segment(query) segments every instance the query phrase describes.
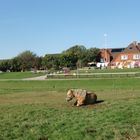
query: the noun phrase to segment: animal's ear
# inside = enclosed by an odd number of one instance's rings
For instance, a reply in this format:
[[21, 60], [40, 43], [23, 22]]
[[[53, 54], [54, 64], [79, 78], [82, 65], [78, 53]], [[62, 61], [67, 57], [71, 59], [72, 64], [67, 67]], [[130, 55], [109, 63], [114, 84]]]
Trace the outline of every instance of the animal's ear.
[[68, 91], [72, 91], [72, 89], [65, 89]]
[[73, 89], [70, 89], [70, 92], [73, 93]]
[[67, 94], [71, 94], [72, 95], [73, 94], [73, 90], [71, 89], [70, 88], [67, 92]]
[[87, 91], [86, 90], [82, 90], [81, 95], [82, 98], [86, 98], [86, 95]]

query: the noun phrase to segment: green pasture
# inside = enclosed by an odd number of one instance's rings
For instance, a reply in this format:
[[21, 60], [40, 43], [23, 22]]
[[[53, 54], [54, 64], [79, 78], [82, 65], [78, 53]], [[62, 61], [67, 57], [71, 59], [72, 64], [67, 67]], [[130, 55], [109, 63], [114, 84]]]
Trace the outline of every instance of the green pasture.
[[[140, 68], [131, 68], [117, 69], [93, 69], [92, 66], [89, 70], [89, 68], [84, 69], [83, 67], [83, 69], [79, 69], [79, 71], [78, 69], [79, 73], [114, 73], [118, 72], [116, 73], [121, 72], [140, 72]], [[73, 72], [77, 72], [77, 70], [74, 70]]]
[[40, 73], [26, 72], [2, 72], [4, 73], [0, 73], [0, 79], [16, 79], [29, 78], [40, 76], [45, 74], [44, 73]]
[[49, 80], [50, 79], [65, 79], [80, 78], [121, 78], [136, 77], [140, 77], [140, 68], [122, 69], [94, 69], [82, 68], [84, 69], [71, 70], [70, 73], [62, 74], [51, 74], [47, 76]]
[[[140, 68], [136, 68], [132, 69], [82, 69], [69, 71], [71, 72], [67, 74], [62, 73], [60, 74], [47, 74], [47, 77], [49, 79], [64, 79], [81, 78], [119, 78], [136, 77], [140, 77]], [[2, 72], [4, 73], [0, 73], [0, 80], [9, 80], [7, 79], [11, 80], [15, 79], [16, 80], [20, 79], [36, 77], [41, 76], [46, 74], [47, 73], [41, 73], [25, 72]]]
[[[42, 139], [46, 140], [47, 138], [50, 140], [140, 140], [140, 118], [139, 120], [140, 112], [140, 78], [123, 78], [121, 79], [96, 79], [74, 80], [56, 80], [34, 81], [16, 81], [12, 80], [8, 81], [0, 81], [0, 140], [37, 140]], [[68, 103], [65, 101], [66, 95], [66, 91], [70, 88], [81, 88], [94, 91], [97, 94], [99, 102], [97, 104], [84, 106], [79, 107], [73, 106], [74, 100]]]

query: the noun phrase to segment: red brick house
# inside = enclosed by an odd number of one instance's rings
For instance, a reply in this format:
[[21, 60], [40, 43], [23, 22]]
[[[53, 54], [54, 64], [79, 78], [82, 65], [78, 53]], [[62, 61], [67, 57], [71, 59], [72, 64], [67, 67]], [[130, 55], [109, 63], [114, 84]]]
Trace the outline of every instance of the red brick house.
[[129, 45], [128, 46], [127, 48], [119, 48], [105, 49], [101, 49], [100, 52], [100, 63], [104, 63], [108, 64], [105, 66], [110, 66], [112, 68], [129, 68], [140, 67], [140, 43], [138, 43], [135, 41]]

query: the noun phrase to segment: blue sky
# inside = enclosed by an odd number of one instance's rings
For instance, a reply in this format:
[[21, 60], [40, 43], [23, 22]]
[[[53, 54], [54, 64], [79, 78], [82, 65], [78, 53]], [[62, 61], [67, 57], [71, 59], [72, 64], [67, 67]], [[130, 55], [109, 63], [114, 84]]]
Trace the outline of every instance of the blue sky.
[[32, 51], [38, 55], [43, 56], [48, 53], [59, 53], [67, 49], [76, 44], [83, 45], [87, 48], [93, 47], [104, 48], [104, 34], [107, 33], [107, 47], [125, 47], [131, 42], [135, 40], [140, 42], [140, 0], [0, 0], [0, 59], [6, 58], [11, 58], [26, 50]]

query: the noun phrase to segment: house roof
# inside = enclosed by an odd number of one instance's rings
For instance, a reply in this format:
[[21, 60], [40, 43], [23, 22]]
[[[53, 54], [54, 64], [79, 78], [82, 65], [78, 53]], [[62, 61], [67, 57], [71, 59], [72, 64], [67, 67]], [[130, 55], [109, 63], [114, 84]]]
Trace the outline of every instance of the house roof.
[[109, 49], [110, 52], [112, 57], [113, 57], [114, 60], [120, 53], [124, 51], [125, 48], [113, 48]]
[[100, 49], [100, 53], [102, 54], [106, 52], [105, 51], [110, 55], [111, 55], [111, 53], [109, 49]]
[[129, 47], [125, 48], [126, 49], [122, 52], [125, 53], [131, 53], [129, 52], [134, 53], [140, 53], [140, 43], [138, 43], [135, 41], [133, 42], [129, 45], [127, 46]]
[[125, 48], [114, 48], [110, 49], [111, 53], [118, 53], [122, 52]]
[[111, 56], [114, 60], [122, 51], [124, 51], [125, 48], [108, 48], [106, 49], [100, 49], [101, 56], [103, 57], [105, 52], [105, 50], [108, 54], [109, 56], [110, 54], [110, 58]]

